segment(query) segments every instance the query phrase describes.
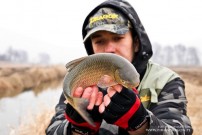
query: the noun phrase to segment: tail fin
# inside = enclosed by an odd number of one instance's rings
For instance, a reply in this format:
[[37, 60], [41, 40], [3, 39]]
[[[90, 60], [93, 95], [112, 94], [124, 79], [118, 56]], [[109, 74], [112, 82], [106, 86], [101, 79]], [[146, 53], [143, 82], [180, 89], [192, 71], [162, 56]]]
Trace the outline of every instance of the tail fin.
[[90, 115], [86, 110], [87, 106], [88, 106], [89, 102], [87, 99], [81, 98], [72, 98], [73, 100], [74, 105], [73, 106], [76, 111], [80, 114], [82, 118], [92, 126], [95, 127], [94, 121], [93, 120]]

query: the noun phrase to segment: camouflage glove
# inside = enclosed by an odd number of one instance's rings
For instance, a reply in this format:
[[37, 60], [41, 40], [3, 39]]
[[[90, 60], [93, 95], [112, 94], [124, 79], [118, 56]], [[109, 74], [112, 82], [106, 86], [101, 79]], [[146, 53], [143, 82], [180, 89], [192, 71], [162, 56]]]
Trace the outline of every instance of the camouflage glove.
[[146, 117], [148, 113], [141, 103], [140, 99], [139, 98], [135, 92], [137, 91], [136, 89], [133, 91], [125, 88], [124, 87], [120, 93], [116, 92], [116, 94], [111, 97], [111, 101], [109, 105], [106, 107], [104, 112], [103, 113], [103, 117], [107, 123], [114, 124], [126, 130], [130, 131], [135, 130], [139, 128], [145, 123], [146, 123], [147, 119]]
[[71, 125], [72, 131], [73, 131], [77, 133], [84, 134], [93, 134], [97, 133], [100, 127], [102, 121], [102, 117], [99, 115], [101, 115], [98, 111], [98, 106], [94, 106], [93, 110], [88, 110], [89, 113], [94, 121], [95, 125], [95, 127], [94, 127], [85, 121], [77, 112], [70, 104], [67, 104], [66, 106], [65, 115], [66, 119], [73, 125]]

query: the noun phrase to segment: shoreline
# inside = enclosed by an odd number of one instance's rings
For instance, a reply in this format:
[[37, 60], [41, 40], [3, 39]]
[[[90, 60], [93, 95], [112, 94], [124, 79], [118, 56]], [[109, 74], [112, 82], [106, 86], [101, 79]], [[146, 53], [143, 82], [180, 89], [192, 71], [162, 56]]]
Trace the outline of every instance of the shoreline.
[[40, 65], [36, 65], [32, 66], [28, 65], [16, 66], [9, 65], [5, 66], [0, 66], [0, 98], [14, 96], [24, 91], [34, 89], [32, 90], [40, 89], [44, 88], [44, 87], [46, 83], [50, 83], [53, 82], [56, 86], [56, 82], [60, 83], [64, 77], [64, 76], [66, 72], [65, 66], [59, 65], [50, 65], [46, 66]]

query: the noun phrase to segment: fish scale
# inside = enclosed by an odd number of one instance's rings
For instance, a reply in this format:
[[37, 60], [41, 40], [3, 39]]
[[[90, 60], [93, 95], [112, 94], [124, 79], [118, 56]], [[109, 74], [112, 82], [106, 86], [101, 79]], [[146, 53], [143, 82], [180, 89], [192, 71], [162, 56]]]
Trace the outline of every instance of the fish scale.
[[[70, 84], [70, 90], [71, 89], [73, 89], [78, 87], [81, 86], [84, 88], [86, 88], [90, 83], [90, 87], [92, 85], [96, 85], [96, 84], [99, 80], [99, 78], [104, 74], [102, 73], [107, 74], [111, 74], [109, 75], [113, 76], [113, 74], [107, 70], [109, 66], [111, 66], [109, 59], [108, 61], [104, 59], [104, 61], [99, 61], [96, 59], [92, 59], [92, 61], [86, 61], [86, 64], [82, 66], [80, 66], [73, 72], [71, 73], [75, 74], [75, 73], [79, 74], [77, 77], [76, 75], [72, 81], [74, 83]], [[99, 63], [94, 66], [89, 65], [89, 64], [93, 64], [91, 63]], [[79, 78], [83, 78], [82, 80]], [[74, 86], [74, 88], [72, 87], [71, 86]], [[99, 69], [99, 71], [96, 70]], [[96, 71], [98, 72], [95, 72]]]

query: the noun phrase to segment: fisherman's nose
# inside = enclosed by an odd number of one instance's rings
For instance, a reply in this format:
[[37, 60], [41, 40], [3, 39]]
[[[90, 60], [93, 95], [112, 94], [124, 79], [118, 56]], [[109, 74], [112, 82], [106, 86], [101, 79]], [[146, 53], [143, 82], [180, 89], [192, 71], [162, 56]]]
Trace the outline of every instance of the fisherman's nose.
[[105, 52], [108, 53], [114, 53], [116, 48], [115, 49], [115, 44], [112, 42], [108, 42], [108, 43], [105, 47]]

